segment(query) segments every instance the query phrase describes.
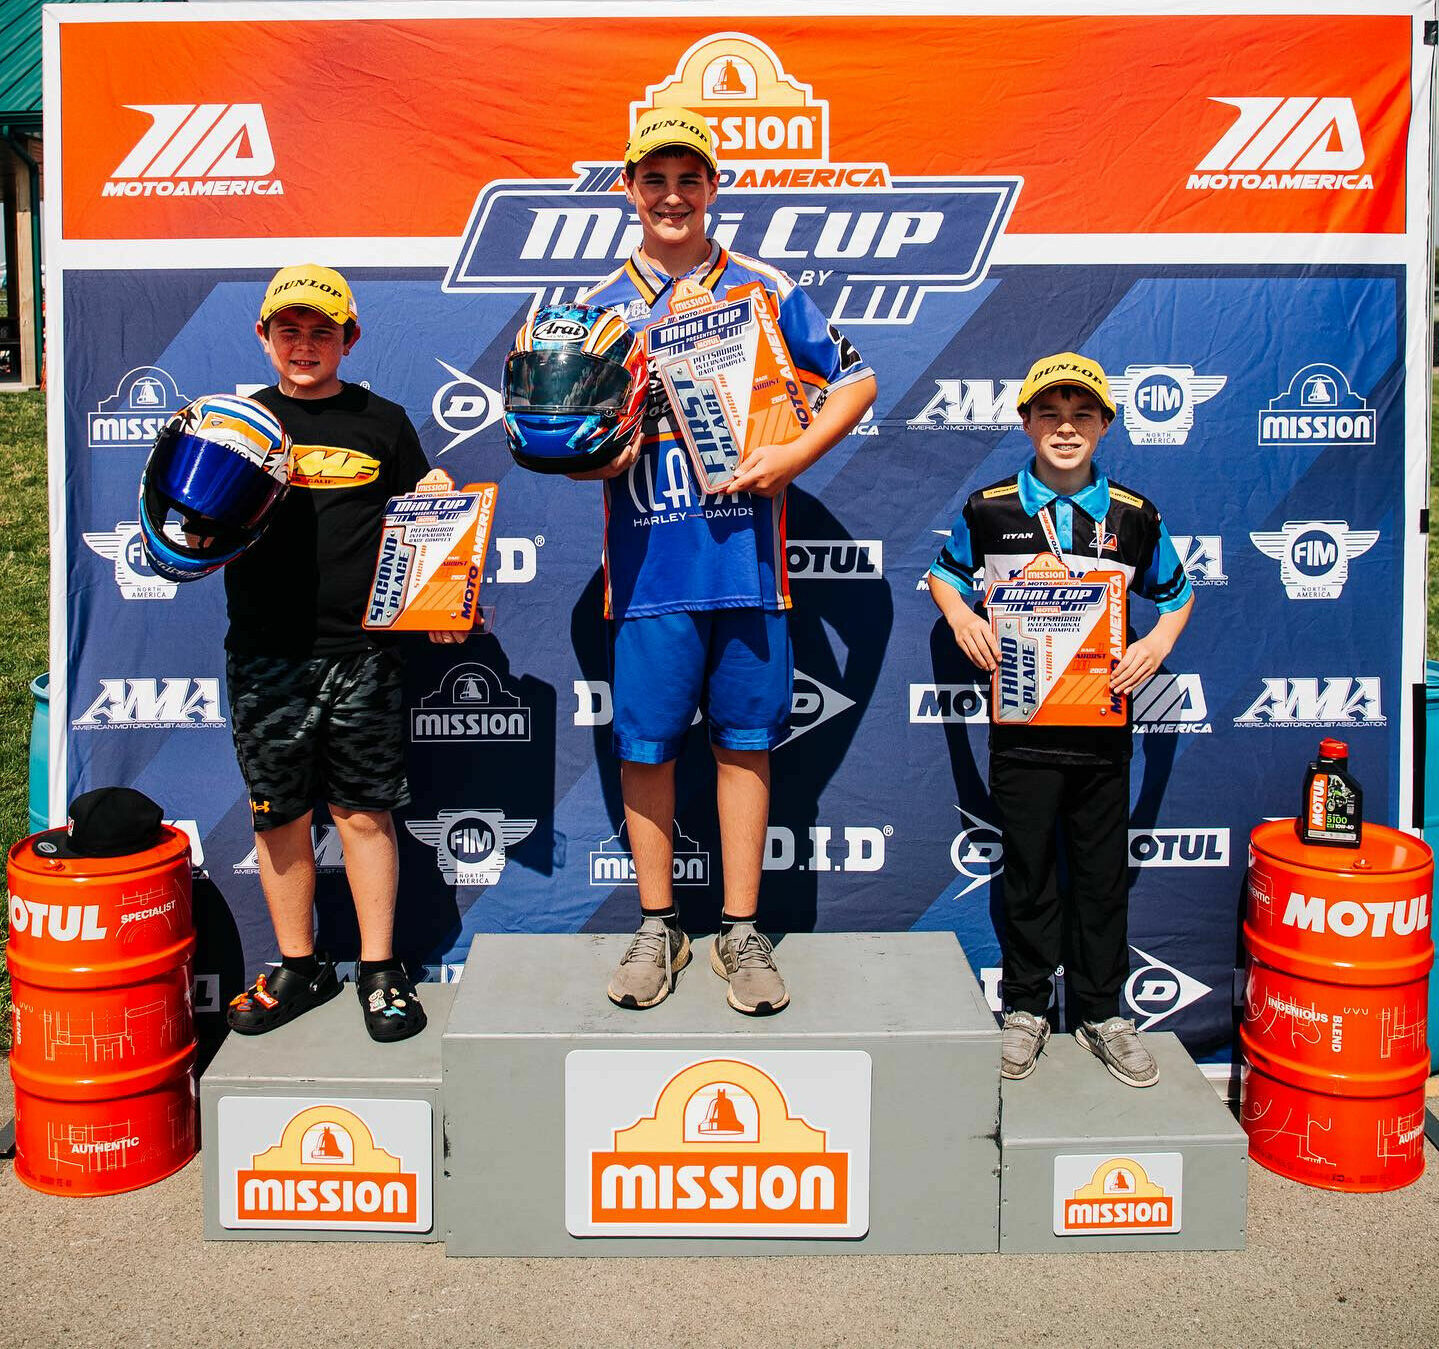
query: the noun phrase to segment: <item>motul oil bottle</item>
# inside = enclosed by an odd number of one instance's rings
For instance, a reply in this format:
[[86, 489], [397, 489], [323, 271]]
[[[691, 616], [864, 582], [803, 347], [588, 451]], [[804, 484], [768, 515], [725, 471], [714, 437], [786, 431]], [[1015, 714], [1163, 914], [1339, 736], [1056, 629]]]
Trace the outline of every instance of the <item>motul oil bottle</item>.
[[1362, 825], [1362, 788], [1348, 772], [1348, 748], [1344, 741], [1326, 738], [1320, 742], [1318, 758], [1310, 763], [1305, 777], [1299, 815], [1296, 822], [1299, 838], [1303, 843], [1325, 846], [1356, 847], [1360, 846]]

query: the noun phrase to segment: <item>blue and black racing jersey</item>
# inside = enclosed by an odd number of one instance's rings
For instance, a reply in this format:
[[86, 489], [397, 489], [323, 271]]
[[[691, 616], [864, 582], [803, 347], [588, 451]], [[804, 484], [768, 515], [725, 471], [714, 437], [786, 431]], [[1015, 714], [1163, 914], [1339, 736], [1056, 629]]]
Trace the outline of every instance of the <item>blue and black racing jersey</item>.
[[[1076, 574], [1097, 569], [1123, 572], [1130, 592], [1151, 600], [1161, 613], [1181, 609], [1192, 597], [1192, 587], [1157, 508], [1146, 498], [1110, 481], [1095, 463], [1092, 482], [1073, 496], [1061, 497], [1035, 477], [1031, 466], [971, 495], [929, 572], [970, 598], [984, 595], [992, 582], [1009, 579], [1042, 552], [1056, 552]], [[1029, 759], [1050, 759], [1083, 762], [1128, 757], [1128, 728], [1104, 729], [991, 725], [991, 753]]]
[[[783, 611], [791, 605], [785, 558], [785, 494], [769, 499], [742, 492], [733, 496], [704, 493], [698, 486], [658, 375], [652, 372], [639, 459], [628, 473], [606, 482], [605, 571], [607, 616], [626, 618], [675, 612], [741, 607]], [[583, 302], [614, 308], [637, 333], [668, 317], [677, 282], [687, 279], [723, 298], [732, 288], [760, 281], [776, 306], [780, 328], [811, 407], [818, 411], [826, 391], [873, 374], [857, 352], [788, 275], [755, 259], [731, 253], [712, 240], [708, 257], [683, 277], [672, 278], [650, 266], [637, 250], [628, 263], [582, 296]]]

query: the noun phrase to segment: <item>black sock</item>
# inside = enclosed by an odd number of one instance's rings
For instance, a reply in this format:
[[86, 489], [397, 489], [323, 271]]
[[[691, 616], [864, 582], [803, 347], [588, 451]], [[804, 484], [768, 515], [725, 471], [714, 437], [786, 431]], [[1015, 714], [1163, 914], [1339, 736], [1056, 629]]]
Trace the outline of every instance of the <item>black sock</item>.
[[727, 935], [736, 924], [747, 924], [754, 925], [757, 920], [756, 914], [742, 917], [738, 917], [722, 912], [720, 929], [722, 935]]
[[357, 978], [362, 978], [383, 971], [400, 969], [400, 961], [393, 956], [388, 958], [372, 961], [361, 960], [357, 961]]
[[678, 919], [677, 906], [672, 903], [667, 909], [659, 910], [642, 909], [642, 919], [649, 919], [656, 918], [661, 919], [669, 930], [674, 931], [678, 929]]
[[281, 966], [284, 968], [308, 978], [313, 978], [319, 971], [319, 961], [317, 955], [313, 953], [302, 956], [282, 956]]

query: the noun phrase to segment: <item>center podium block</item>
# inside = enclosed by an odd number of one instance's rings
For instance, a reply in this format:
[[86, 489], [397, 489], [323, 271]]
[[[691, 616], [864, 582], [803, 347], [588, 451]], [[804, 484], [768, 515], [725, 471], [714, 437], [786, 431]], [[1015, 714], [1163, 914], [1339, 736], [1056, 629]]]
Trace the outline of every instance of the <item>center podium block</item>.
[[709, 968], [710, 937], [699, 938], [674, 994], [654, 1009], [630, 1012], [610, 1004], [604, 992], [629, 936], [477, 936], [441, 1046], [446, 1134], [447, 1255], [462, 1256], [995, 1252], [999, 1245], [999, 1030], [952, 934], [791, 934], [776, 943], [776, 955], [790, 989], [792, 1004], [776, 1017], [745, 1018], [727, 1006], [725, 984]]

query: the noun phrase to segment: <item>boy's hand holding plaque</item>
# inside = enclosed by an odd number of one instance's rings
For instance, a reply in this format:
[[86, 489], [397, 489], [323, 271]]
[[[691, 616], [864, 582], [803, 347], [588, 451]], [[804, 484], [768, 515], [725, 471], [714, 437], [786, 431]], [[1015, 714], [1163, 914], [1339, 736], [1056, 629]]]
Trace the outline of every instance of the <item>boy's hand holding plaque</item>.
[[1000, 662], [992, 677], [991, 720], [1002, 724], [1089, 726], [1125, 726], [1127, 716], [1127, 697], [1110, 690], [1110, 675], [1126, 649], [1127, 589], [1123, 573], [1097, 569], [1076, 578], [1058, 558], [1046, 552], [1033, 560], [1014, 579], [992, 583], [984, 601], [1000, 650]]
[[672, 303], [672, 317], [652, 326], [647, 332], [648, 358], [657, 370], [702, 489], [712, 493], [729, 482], [748, 453], [762, 446], [786, 444], [798, 437], [812, 417], [782, 335], [775, 310], [763, 286], [756, 282], [731, 289], [722, 301], [693, 284]]
[[367, 630], [449, 632], [469, 632], [478, 612], [480, 578], [493, 522], [497, 484], [473, 482], [458, 490], [449, 474], [439, 468], [431, 470], [411, 493], [391, 498], [387, 505], [378, 560], [362, 626]]

